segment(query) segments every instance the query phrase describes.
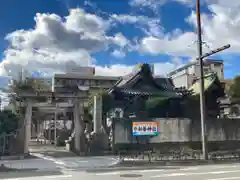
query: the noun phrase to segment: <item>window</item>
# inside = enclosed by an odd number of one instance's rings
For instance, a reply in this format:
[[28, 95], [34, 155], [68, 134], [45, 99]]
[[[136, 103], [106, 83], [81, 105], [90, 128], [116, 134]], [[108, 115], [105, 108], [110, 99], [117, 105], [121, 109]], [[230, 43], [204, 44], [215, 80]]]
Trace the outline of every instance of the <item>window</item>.
[[97, 86], [98, 86], [102, 83], [98, 80], [95, 81], [96, 85]]
[[90, 80], [90, 82], [91, 86], [95, 86], [96, 85], [95, 80]]
[[203, 67], [204, 74], [207, 74], [211, 72], [211, 68], [209, 67]]
[[83, 85], [83, 80], [79, 79], [79, 81], [78, 79], [76, 83], [79, 85]]
[[89, 82], [89, 80], [85, 80], [85, 81], [84, 85], [88, 85], [86, 86], [90, 85]]

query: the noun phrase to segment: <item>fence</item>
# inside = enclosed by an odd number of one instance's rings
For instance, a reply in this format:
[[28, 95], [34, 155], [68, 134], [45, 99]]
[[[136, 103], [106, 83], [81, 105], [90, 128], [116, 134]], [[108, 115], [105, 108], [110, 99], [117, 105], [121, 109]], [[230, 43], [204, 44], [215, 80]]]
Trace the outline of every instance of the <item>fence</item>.
[[[181, 147], [188, 147], [191, 149], [201, 149], [201, 124], [199, 119], [181, 119], [177, 118], [173, 119], [169, 118], [157, 118], [159, 119], [148, 120], [146, 121], [153, 122], [158, 122], [159, 124], [158, 130], [159, 134], [155, 136], [132, 136], [132, 124], [135, 120], [117, 120], [113, 121], [113, 148], [116, 150], [125, 149], [140, 150], [140, 149], [144, 150], [161, 149], [164, 147], [168, 147], [168, 149], [176, 148]], [[206, 122], [207, 126], [208, 146], [209, 151], [224, 150], [240, 149], [240, 121], [237, 119], [209, 119]]]

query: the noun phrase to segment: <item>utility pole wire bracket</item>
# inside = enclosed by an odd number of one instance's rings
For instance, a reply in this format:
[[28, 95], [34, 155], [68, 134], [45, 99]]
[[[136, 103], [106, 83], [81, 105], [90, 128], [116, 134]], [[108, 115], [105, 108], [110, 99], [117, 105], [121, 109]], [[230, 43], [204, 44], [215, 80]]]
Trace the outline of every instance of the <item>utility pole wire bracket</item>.
[[[229, 44], [227, 45], [226, 45], [211, 51], [202, 55], [201, 57], [202, 59], [210, 56], [217, 53], [227, 49], [231, 47], [231, 45]], [[199, 60], [199, 58], [196, 59]]]

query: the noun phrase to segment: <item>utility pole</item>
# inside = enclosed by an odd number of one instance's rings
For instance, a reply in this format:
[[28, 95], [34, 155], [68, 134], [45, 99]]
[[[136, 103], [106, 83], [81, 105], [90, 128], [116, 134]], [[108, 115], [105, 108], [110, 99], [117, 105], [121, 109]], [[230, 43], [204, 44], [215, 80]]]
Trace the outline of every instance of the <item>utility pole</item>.
[[198, 56], [200, 67], [200, 104], [201, 122], [201, 126], [202, 144], [202, 148], [203, 158], [204, 160], [208, 160], [207, 143], [207, 137], [205, 120], [206, 120], [205, 104], [204, 87], [204, 76], [203, 67], [202, 48], [202, 38], [201, 23], [201, 19], [200, 4], [200, 0], [196, 0], [196, 10], [197, 26], [198, 48]]
[[54, 144], [56, 148], [57, 146], [57, 117], [58, 109], [56, 104], [54, 114]]
[[3, 101], [2, 103], [3, 99], [0, 95], [0, 110], [3, 111]]

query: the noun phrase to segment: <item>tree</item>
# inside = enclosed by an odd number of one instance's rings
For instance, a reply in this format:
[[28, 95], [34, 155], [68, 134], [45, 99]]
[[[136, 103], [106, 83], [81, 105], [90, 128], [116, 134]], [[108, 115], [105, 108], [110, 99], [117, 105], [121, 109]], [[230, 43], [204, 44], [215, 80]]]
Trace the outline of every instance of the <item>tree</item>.
[[107, 114], [112, 107], [113, 109], [113, 103], [114, 101], [112, 96], [105, 91], [104, 90], [100, 90], [96, 93], [92, 93], [90, 96], [89, 101], [89, 111], [91, 108], [91, 112], [93, 111], [94, 103], [94, 96], [97, 94], [102, 96], [102, 117], [104, 129], [106, 126], [106, 120]]
[[[9, 100], [10, 98], [10, 106], [12, 106], [12, 111], [21, 119], [23, 119], [25, 116], [26, 107], [24, 106], [23, 106], [26, 99], [22, 97], [21, 97], [20, 93], [26, 91], [24, 92], [34, 93], [40, 90], [41, 89], [45, 89], [49, 88], [50, 90], [50, 87], [46, 87], [48, 86], [42, 82], [44, 81], [38, 80], [40, 79], [27, 78], [23, 81], [21, 81], [13, 80], [12, 84], [10, 87]], [[40, 101], [45, 101], [48, 99], [45, 97], [36, 97], [35, 100]], [[37, 126], [37, 122], [35, 118], [33, 118], [33, 125], [34, 123], [36, 128]], [[22, 102], [22, 106], [21, 104]]]
[[20, 117], [13, 113], [12, 111], [4, 110], [5, 111], [0, 111], [0, 134], [7, 133], [7, 134], [11, 133], [15, 133], [17, 131], [20, 118]]
[[[239, 104], [240, 100], [240, 76], [236, 76], [230, 84], [228, 80], [228, 84], [225, 85], [225, 89], [227, 94], [230, 98], [230, 102], [233, 103]], [[230, 114], [235, 115], [239, 115], [239, 109], [238, 107], [230, 106]]]
[[236, 99], [240, 98], [240, 76], [236, 76], [233, 81], [232, 86], [231, 84], [228, 92], [228, 93], [230, 97], [234, 99], [236, 98]]
[[[50, 87], [49, 87], [40, 80], [38, 79], [37, 79], [28, 78], [23, 81], [21, 81], [13, 80], [12, 84], [10, 87], [10, 95], [9, 93], [10, 104], [13, 105], [15, 111], [16, 110], [19, 112], [24, 113], [24, 109], [23, 111], [20, 111], [21, 107], [17, 107], [17, 102], [23, 102], [26, 100], [20, 96], [20, 92], [26, 91], [27, 92], [37, 92], [42, 89], [50, 89]], [[48, 100], [44, 97], [36, 97], [35, 101], [36, 100], [41, 101], [45, 101]]]

